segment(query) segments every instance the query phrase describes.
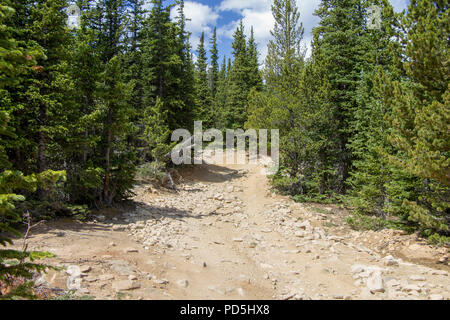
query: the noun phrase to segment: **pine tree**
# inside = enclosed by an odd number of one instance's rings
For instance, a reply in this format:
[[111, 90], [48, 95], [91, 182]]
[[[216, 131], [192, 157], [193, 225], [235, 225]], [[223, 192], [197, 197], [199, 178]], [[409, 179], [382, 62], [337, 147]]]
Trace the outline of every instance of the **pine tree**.
[[215, 118], [214, 127], [220, 129], [225, 129], [226, 124], [225, 115], [225, 110], [227, 103], [228, 92], [227, 63], [226, 58], [224, 55], [223, 60], [218, 76], [218, 81], [217, 92], [216, 96], [214, 100], [213, 119]]
[[249, 87], [258, 91], [263, 91], [263, 82], [262, 75], [260, 69], [258, 48], [254, 36], [254, 29], [252, 25], [250, 37], [248, 43], [248, 47], [249, 79]]
[[[60, 142], [65, 140], [68, 128], [67, 120], [72, 112], [73, 100], [72, 101], [73, 86], [68, 69], [70, 58], [69, 47], [71, 43], [71, 37], [66, 25], [66, 15], [62, 9], [68, 5], [65, 0], [52, 0], [50, 1], [16, 2], [12, 4], [17, 13], [9, 22], [12, 27], [15, 38], [27, 48], [39, 50], [46, 55], [36, 56], [36, 65], [27, 69], [18, 83], [12, 87], [7, 88], [14, 108], [10, 114], [11, 118], [11, 126], [15, 128], [17, 139], [14, 145], [7, 152], [14, 167], [28, 175], [34, 173], [42, 173], [51, 168], [58, 169], [64, 169], [63, 153], [60, 147]], [[39, 187], [39, 197], [43, 199], [47, 198], [45, 190]]]
[[190, 37], [190, 33], [186, 31], [186, 19], [184, 11], [184, 0], [181, 0], [180, 3], [178, 12], [179, 12], [178, 20], [176, 22], [176, 27], [178, 31], [177, 40], [179, 50], [178, 51], [178, 55], [181, 59], [182, 63], [181, 71], [177, 76], [180, 80], [180, 88], [177, 92], [182, 102], [183, 107], [182, 111], [178, 113], [178, 120], [177, 120], [179, 128], [193, 128], [194, 118], [194, 112], [196, 95], [195, 88], [195, 68], [191, 52]]
[[[15, 228], [18, 223], [22, 221], [20, 211], [16, 209], [16, 204], [25, 200], [26, 198], [18, 192], [35, 192], [38, 186], [51, 185], [64, 176], [64, 172], [43, 172], [39, 175], [25, 176], [17, 170], [7, 170], [11, 165], [5, 152], [3, 137], [15, 138], [13, 130], [8, 124], [9, 117], [8, 110], [0, 110], [0, 232], [0, 246], [5, 246], [12, 243], [12, 236], [22, 236]], [[6, 0], [0, 7], [0, 81], [1, 99], [5, 97], [4, 87], [8, 85], [13, 87], [20, 83], [20, 76], [25, 73], [27, 69], [35, 63], [34, 59], [38, 57], [38, 51], [29, 51], [20, 45], [18, 40], [14, 38], [9, 20], [16, 12]], [[27, 252], [25, 248], [21, 251], [11, 249], [0, 249], [0, 282], [9, 286], [14, 286], [15, 279], [20, 277], [28, 282], [36, 272], [44, 272], [48, 266], [42, 263], [32, 263], [36, 259], [42, 259], [53, 256], [48, 252]], [[13, 288], [8, 294], [0, 294], [0, 300], [23, 298], [34, 298], [34, 294], [30, 291], [31, 283], [26, 283]], [[12, 260], [18, 261], [17, 264], [6, 263]], [[33, 58], [32, 53], [37, 55]]]
[[388, 123], [393, 127], [388, 139], [399, 152], [387, 156], [391, 163], [397, 168], [416, 178], [412, 186], [411, 180], [401, 179], [392, 181], [391, 190], [404, 190], [400, 196], [391, 193], [393, 211], [420, 227], [428, 235], [437, 231], [449, 233], [449, 206], [447, 200], [450, 194], [449, 183], [449, 140], [449, 80], [450, 70], [447, 62], [449, 57], [447, 36], [449, 32], [449, 8], [447, 1], [414, 0], [410, 3], [408, 12], [403, 22], [403, 28], [408, 32], [406, 40], [407, 45], [403, 53], [405, 58], [402, 66], [407, 76], [401, 81], [388, 82], [393, 88], [391, 99], [387, 102], [393, 108]]
[[133, 129], [133, 125], [129, 120], [133, 110], [128, 101], [130, 95], [132, 90], [132, 85], [123, 81], [124, 75], [119, 57], [113, 57], [107, 64], [98, 84], [100, 103], [99, 107], [102, 111], [101, 117], [103, 122], [103, 131], [102, 144], [104, 155], [104, 163], [102, 166], [104, 178], [101, 198], [104, 204], [110, 206], [114, 200], [119, 200], [126, 197], [133, 184], [135, 172], [135, 156], [132, 148], [128, 147], [127, 136]]
[[[144, 61], [144, 72], [143, 76], [146, 81], [144, 85], [144, 103], [146, 106], [155, 105], [158, 96], [163, 104], [163, 109], [168, 111], [168, 125], [171, 130], [176, 130], [184, 125], [187, 117], [191, 112], [191, 107], [185, 103], [185, 98], [181, 95], [186, 92], [181, 80], [183, 76], [190, 72], [186, 52], [186, 45], [183, 39], [185, 35], [180, 26], [178, 26], [170, 20], [170, 11], [171, 7], [163, 7], [163, 0], [152, 0], [153, 7], [146, 22], [143, 51]], [[184, 24], [184, 16], [178, 19]], [[185, 52], [181, 56], [180, 52]]]
[[211, 92], [211, 96], [214, 100], [216, 97], [219, 78], [219, 63], [218, 61], [219, 57], [218, 53], [219, 54], [217, 46], [217, 29], [215, 26], [213, 33], [213, 35], [210, 42], [211, 46], [210, 54], [212, 55], [210, 56], [211, 62], [211, 66], [209, 70], [209, 87]]
[[234, 33], [234, 40], [232, 45], [234, 60], [230, 70], [229, 71], [229, 79], [228, 83], [229, 87], [229, 94], [227, 100], [227, 104], [225, 112], [225, 117], [227, 121], [226, 127], [231, 128], [242, 128], [247, 119], [246, 106], [250, 89], [249, 78], [249, 70], [248, 51], [246, 37], [244, 31], [244, 26], [242, 20]]
[[398, 25], [398, 18], [388, 1], [380, 1], [375, 4], [382, 8], [382, 20], [381, 29], [365, 30], [365, 56], [361, 81], [357, 93], [358, 108], [355, 112], [352, 126], [354, 134], [351, 139], [350, 147], [354, 157], [353, 166], [348, 183], [351, 188], [349, 195], [352, 205], [356, 206], [359, 211], [384, 217], [388, 214], [389, 201], [387, 193], [387, 186], [391, 178], [391, 167], [381, 153], [382, 149], [393, 151], [387, 140], [387, 134], [390, 128], [383, 117], [392, 111], [384, 102], [384, 97], [390, 94], [383, 90], [383, 84], [386, 73], [395, 76], [395, 62], [399, 54], [398, 32], [395, 30]]
[[208, 84], [207, 62], [206, 51], [204, 45], [204, 33], [202, 32], [199, 43], [197, 51], [198, 55], [196, 65], [196, 82], [197, 102], [196, 106], [197, 110], [196, 115], [196, 119], [204, 122], [205, 126], [210, 126], [212, 123], [212, 111], [211, 102], [212, 104], [211, 93]]
[[275, 26], [271, 33], [273, 39], [269, 42], [265, 70], [265, 79], [269, 89], [273, 86], [277, 86], [282, 77], [293, 75], [296, 71], [297, 63], [303, 59], [303, 54], [301, 48], [301, 41], [303, 40], [304, 30], [302, 23], [300, 21], [300, 13], [294, 0], [275, 0], [272, 6], [272, 13], [275, 20]]
[[[264, 75], [267, 88], [265, 92], [259, 93], [254, 90], [251, 95], [249, 106], [249, 120], [245, 127], [280, 129], [280, 139], [281, 166], [289, 173], [289, 181], [285, 183], [291, 193], [303, 193], [302, 187], [299, 181], [299, 170], [308, 158], [301, 155], [305, 149], [304, 140], [308, 133], [304, 131], [308, 127], [305, 119], [309, 119], [307, 113], [303, 114], [300, 86], [305, 77], [303, 59], [300, 43], [303, 37], [303, 27], [299, 20], [300, 14], [294, 1], [287, 0], [283, 1], [274, 1], [272, 8], [273, 15], [275, 19], [275, 28], [271, 31], [273, 38], [269, 43]], [[254, 53], [255, 49], [250, 49], [250, 55], [253, 67], [257, 58]], [[253, 42], [252, 38], [249, 43], [251, 48]]]
[[364, 21], [364, 7], [361, 0], [346, 0], [342, 1], [332, 0], [322, 2], [316, 13], [321, 19], [319, 26], [314, 29], [314, 50], [320, 50], [321, 54], [314, 57], [314, 63], [326, 65], [325, 69], [330, 87], [325, 101], [330, 107], [329, 112], [332, 118], [329, 129], [327, 139], [330, 143], [331, 148], [327, 150], [322, 167], [322, 185], [321, 189], [340, 194], [345, 193], [347, 188], [346, 184], [352, 164], [353, 156], [348, 144], [353, 134], [351, 125], [354, 120], [354, 114], [358, 107], [357, 100], [357, 91], [360, 81], [360, 77], [365, 56], [365, 36], [363, 31]]

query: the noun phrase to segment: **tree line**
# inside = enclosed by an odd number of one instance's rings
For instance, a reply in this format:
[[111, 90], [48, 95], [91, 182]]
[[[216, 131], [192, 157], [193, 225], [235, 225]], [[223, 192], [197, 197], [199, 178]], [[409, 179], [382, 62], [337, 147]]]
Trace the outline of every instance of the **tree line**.
[[[208, 67], [207, 39], [202, 33], [195, 63], [186, 26], [183, 0], [168, 6], [161, 0], [152, 0], [151, 10], [145, 10], [144, 0], [132, 0], [74, 1], [81, 10], [81, 26], [77, 31], [70, 30], [66, 25], [68, 1], [64, 0], [14, 1], [5, 0], [2, 34], [16, 45], [5, 49], [25, 59], [14, 64], [4, 60], [4, 70], [15, 74], [14, 81], [2, 81], [1, 94], [4, 133], [1, 138], [3, 160], [2, 173], [13, 172], [26, 176], [65, 171], [65, 181], [49, 188], [38, 186], [36, 192], [27, 193], [29, 209], [37, 215], [77, 210], [79, 204], [100, 207], [125, 199], [130, 195], [138, 166], [156, 160], [164, 162], [163, 156], [170, 150], [170, 133], [177, 128], [191, 129], [195, 120], [201, 120], [210, 127], [242, 126], [246, 119], [245, 106], [250, 89], [254, 87], [262, 88], [262, 78], [259, 71], [256, 43], [252, 35], [247, 41], [242, 23], [236, 30], [233, 46], [233, 60], [225, 60], [220, 66], [216, 29], [210, 40], [211, 62]], [[177, 10], [176, 18], [172, 19], [171, 12]], [[11, 75], [4, 73], [5, 80]]]
[[[275, 24], [264, 69], [265, 91], [250, 93], [247, 127], [280, 129], [282, 170], [272, 179], [276, 186], [299, 201], [330, 202], [342, 202], [355, 211], [347, 220], [354, 226], [364, 225], [375, 229], [390, 226], [403, 228], [409, 231], [418, 230], [435, 242], [448, 242], [450, 216], [449, 211], [449, 153], [450, 149], [449, 64], [449, 6], [447, 1], [411, 0], [407, 12], [396, 14], [388, 0], [323, 0], [315, 13], [320, 19], [320, 24], [313, 30], [312, 53], [307, 59], [301, 45], [304, 33], [300, 13], [294, 0], [275, 0], [272, 8]], [[368, 9], [375, 4], [382, 10], [379, 28], [374, 28]]]

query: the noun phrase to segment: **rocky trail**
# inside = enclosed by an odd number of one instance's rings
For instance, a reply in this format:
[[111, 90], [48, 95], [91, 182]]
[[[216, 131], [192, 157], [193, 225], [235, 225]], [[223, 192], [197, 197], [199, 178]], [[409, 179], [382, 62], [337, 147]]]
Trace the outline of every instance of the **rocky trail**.
[[97, 216], [97, 221], [83, 223], [66, 220], [50, 222], [35, 229], [29, 241], [30, 249], [50, 251], [58, 255], [49, 262], [66, 268], [43, 275], [36, 280], [39, 285], [65, 290], [73, 289], [78, 296], [88, 296], [98, 299], [308, 299], [450, 299], [450, 283], [447, 248], [434, 248], [412, 236], [391, 230], [380, 232], [360, 232], [351, 230], [343, 221], [346, 212], [338, 207], [298, 204], [288, 198], [271, 193], [262, 165], [224, 165], [204, 164], [188, 169], [178, 187], [178, 192], [156, 190], [145, 184], [136, 187], [135, 208], [131, 210], [110, 210]]

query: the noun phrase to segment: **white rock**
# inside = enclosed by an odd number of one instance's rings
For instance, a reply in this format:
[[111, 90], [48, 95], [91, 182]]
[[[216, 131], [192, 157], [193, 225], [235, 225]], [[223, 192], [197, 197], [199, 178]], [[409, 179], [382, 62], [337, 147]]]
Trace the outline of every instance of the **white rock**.
[[87, 266], [81, 266], [80, 269], [81, 272], [84, 273], [90, 272], [92, 270], [91, 267], [86, 265]]
[[431, 294], [429, 297], [430, 300], [444, 300], [444, 297], [442, 295], [438, 294]]
[[410, 280], [415, 281], [426, 281], [426, 278], [422, 276], [418, 275], [413, 275], [409, 277]]
[[179, 280], [178, 282], [177, 280], [177, 285], [183, 288], [187, 288], [189, 285], [189, 284], [188, 280]]
[[112, 283], [112, 287], [116, 292], [132, 290], [139, 289], [140, 287], [140, 285], [130, 280], [123, 280], [119, 281], [116, 281]]
[[432, 273], [430, 274], [435, 275], [448, 276], [448, 272], [443, 270], [434, 270], [430, 272]]
[[66, 272], [68, 274], [72, 277], [80, 277], [82, 272], [81, 271], [80, 267], [75, 265], [71, 265], [67, 267]]
[[367, 280], [366, 284], [371, 293], [384, 292], [385, 290], [383, 283], [381, 271], [376, 271], [372, 273], [372, 274]]
[[407, 285], [402, 287], [402, 290], [406, 292], [411, 292], [415, 291], [417, 292], [421, 292], [421, 288], [419, 286], [415, 285]]
[[114, 225], [112, 228], [113, 231], [123, 231], [125, 230], [125, 226], [119, 225]]
[[245, 291], [241, 288], [237, 288], [237, 293], [242, 297], [246, 296], [245, 295]]
[[81, 288], [81, 284], [82, 280], [81, 277], [75, 277], [69, 276], [71, 277], [68, 277], [66, 285], [68, 290], [78, 290]]
[[383, 264], [386, 266], [398, 266], [399, 264], [399, 262], [392, 256], [390, 255], [383, 258]]

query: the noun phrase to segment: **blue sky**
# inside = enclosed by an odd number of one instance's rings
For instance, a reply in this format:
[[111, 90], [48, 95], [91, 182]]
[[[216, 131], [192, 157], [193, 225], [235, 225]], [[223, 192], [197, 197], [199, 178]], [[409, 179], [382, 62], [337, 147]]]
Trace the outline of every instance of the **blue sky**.
[[[267, 52], [267, 44], [270, 39], [270, 31], [273, 27], [274, 23], [271, 12], [271, 5], [274, 0], [195, 0], [191, 1], [185, 1], [185, 15], [192, 20], [187, 22], [187, 28], [192, 34], [191, 41], [195, 55], [201, 32], [204, 31], [209, 39], [211, 35], [214, 27], [217, 26], [218, 32], [218, 44], [221, 57], [225, 56], [230, 57], [232, 49], [231, 50], [232, 36], [238, 23], [242, 19], [249, 35], [250, 27], [254, 27], [256, 40], [261, 53], [260, 60], [263, 61]], [[317, 25], [318, 19], [312, 14], [320, 4], [320, 0], [297, 0], [301, 15], [301, 20], [305, 29], [304, 47], [309, 48], [312, 28]], [[390, 0], [396, 11], [400, 11], [406, 8], [409, 0]], [[175, 9], [172, 15], [176, 16]]]

